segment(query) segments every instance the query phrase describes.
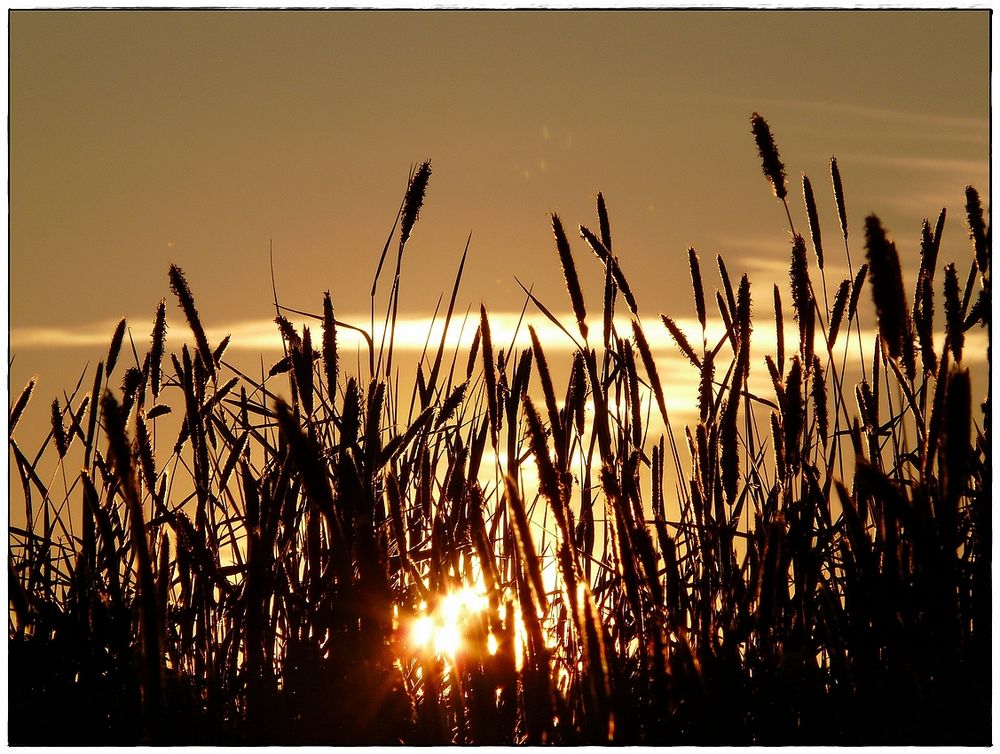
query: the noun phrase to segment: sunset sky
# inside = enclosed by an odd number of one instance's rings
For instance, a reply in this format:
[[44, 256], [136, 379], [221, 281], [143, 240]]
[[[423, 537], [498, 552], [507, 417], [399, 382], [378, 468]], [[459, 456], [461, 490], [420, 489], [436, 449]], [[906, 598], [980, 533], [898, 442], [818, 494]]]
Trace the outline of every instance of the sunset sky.
[[[372, 276], [412, 165], [430, 157], [434, 165], [427, 200], [404, 260], [400, 311], [407, 318], [425, 317], [450, 289], [467, 236], [473, 234], [459, 305], [504, 314], [524, 304], [515, 276], [558, 312], [570, 310], [546, 213], [559, 211], [568, 229], [597, 224], [594, 200], [599, 189], [607, 198], [616, 250], [645, 316], [693, 314], [686, 257], [689, 245], [699, 250], [710, 290], [715, 287], [714, 256], [722, 252], [734, 277], [746, 272], [762, 292], [787, 275], [788, 233], [785, 214], [764, 180], [748, 122], [754, 110], [767, 117], [788, 170], [793, 218], [805, 229], [800, 180], [806, 172], [815, 186], [832, 279], [846, 272], [829, 178], [829, 158], [836, 154], [843, 174], [855, 260], [863, 258], [863, 216], [877, 212], [913, 269], [922, 219], [949, 207], [942, 260], [969, 258], [962, 206], [965, 184], [974, 184], [989, 203], [989, 12], [893, 11], [663, 11], [630, 12], [12, 12], [10, 22], [10, 388], [16, 394], [32, 374], [40, 373], [38, 413], [104, 353], [116, 320], [127, 315], [137, 342], [148, 339], [156, 304], [165, 296], [174, 333], [185, 333], [166, 275], [171, 262], [183, 267], [207, 326], [234, 335], [233, 347], [261, 351], [261, 324], [273, 316], [268, 249], [273, 242], [277, 295], [288, 306], [316, 311], [329, 288], [340, 319], [366, 321]], [[570, 236], [592, 311], [599, 311], [602, 271], [574, 231]]]

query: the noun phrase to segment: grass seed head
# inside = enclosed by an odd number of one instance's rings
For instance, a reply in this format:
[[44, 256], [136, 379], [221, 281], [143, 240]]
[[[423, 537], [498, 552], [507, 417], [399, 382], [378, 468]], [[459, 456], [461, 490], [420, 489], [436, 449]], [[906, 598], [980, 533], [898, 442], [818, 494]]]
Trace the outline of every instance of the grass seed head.
[[164, 355], [166, 331], [165, 300], [161, 299], [157, 307], [153, 330], [151, 334], [150, 364], [149, 382], [154, 398], [158, 398], [162, 383], [162, 360]]
[[779, 371], [783, 371], [784, 359], [784, 343], [783, 320], [783, 314], [779, 288], [777, 284], [773, 285], [773, 294], [776, 334], [776, 355]]
[[302, 342], [301, 338], [290, 321], [282, 315], [277, 315], [274, 320], [278, 327], [282, 337], [289, 348], [293, 349], [300, 348]]
[[852, 283], [851, 295], [848, 310], [848, 322], [853, 321], [856, 315], [859, 298], [867, 278], [868, 264], [864, 263], [858, 270]]
[[715, 372], [714, 363], [714, 358], [711, 351], [705, 353], [701, 368], [699, 396], [699, 413], [702, 422], [706, 422], [711, 414], [714, 401], [714, 395], [713, 384]]
[[814, 355], [812, 369], [811, 392], [819, 435], [824, 445], [828, 444], [829, 426], [827, 402], [827, 386], [822, 365], [818, 356]]
[[29, 401], [37, 383], [37, 375], [34, 375], [28, 382], [23, 389], [11, 410], [9, 417], [8, 428], [8, 433], [12, 438], [14, 430], [18, 423]]
[[841, 284], [835, 296], [830, 319], [830, 328], [828, 336], [829, 345], [831, 349], [834, 347], [842, 322], [844, 314], [846, 310], [852, 282], [848, 279], [844, 279]]
[[582, 337], [586, 339], [587, 335], [586, 312], [581, 285], [580, 285], [571, 251], [561, 222], [558, 215], [554, 213], [551, 216], [551, 223], [557, 249], [573, 309]]
[[697, 314], [698, 318], [703, 330], [706, 328], [706, 309], [704, 291], [702, 281], [698, 256], [694, 248], [689, 248], [688, 252], [689, 260], [689, 265]]
[[735, 312], [735, 322], [737, 329], [737, 334], [742, 347], [744, 343], [749, 348], [752, 330], [752, 314], [751, 289], [748, 277], [745, 273], [741, 278], [737, 296], [737, 306]]
[[954, 262], [945, 267], [944, 298], [946, 325], [946, 334], [955, 363], [961, 361], [964, 343], [964, 319], [958, 277]]
[[725, 294], [727, 304], [730, 311], [736, 312], [736, 302], [727, 268], [721, 254], [717, 254], [717, 263]]
[[872, 287], [880, 334], [885, 342], [892, 357], [899, 358], [903, 353], [904, 340], [908, 335], [908, 325], [909, 313], [903, 288], [902, 275], [899, 256], [894, 243], [889, 240], [879, 218], [870, 214], [866, 219], [866, 243], [868, 262], [872, 275]]
[[986, 229], [983, 217], [983, 211], [978, 193], [973, 186], [965, 186], [967, 219], [970, 231], [970, 237], [973, 243], [977, 265], [981, 274], [985, 274], [989, 265], [989, 252]]
[[597, 206], [601, 239], [602, 243], [609, 252], [612, 251], [612, 244], [610, 226], [605, 200], [602, 193], [599, 192], [597, 196]]
[[105, 361], [107, 375], [111, 374], [117, 361], [120, 351], [126, 326], [126, 319], [122, 318], [117, 325], [111, 340], [108, 353]]
[[400, 248], [402, 248], [408, 240], [422, 208], [431, 172], [431, 163], [428, 159], [419, 166], [409, 183], [405, 196], [401, 215], [400, 228]]
[[800, 235], [795, 234], [793, 238], [790, 272], [790, 282], [795, 315], [799, 325], [800, 345], [800, 354], [805, 358], [811, 358], [815, 316], [815, 311], [807, 260], [805, 243]]
[[777, 198], [784, 200], [787, 194], [785, 168], [779, 157], [776, 145], [768, 124], [764, 118], [755, 112], [751, 117], [752, 130], [758, 149], [762, 164], [763, 173], [770, 184]]
[[697, 355], [683, 332], [675, 322], [668, 315], [661, 315], [661, 319], [673, 338], [680, 351], [684, 354], [695, 367], [701, 369], [701, 361]]
[[835, 199], [843, 238], [847, 241], [848, 235], [847, 214], [842, 181], [836, 157], [831, 157], [830, 166]]
[[789, 371], [785, 381], [785, 398], [782, 416], [782, 424], [784, 429], [785, 449], [787, 459], [790, 469], [794, 472], [798, 472], [800, 455], [799, 450], [804, 417], [804, 404], [802, 392], [803, 379], [802, 364], [798, 355], [792, 357]]
[[335, 400], [337, 387], [338, 367], [337, 340], [334, 312], [330, 292], [326, 291], [324, 295], [323, 308], [323, 318], [322, 355], [327, 386], [327, 393], [331, 401]]
[[190, 288], [181, 269], [176, 265], [171, 265], [169, 272], [170, 285], [178, 300], [195, 338], [196, 345], [209, 372], [214, 377], [215, 371], [212, 355]]
[[67, 449], [67, 440], [62, 420], [62, 414], [60, 408], [58, 399], [54, 399], [51, 408], [51, 419], [52, 433], [60, 460], [66, 455]]
[[499, 414], [497, 402], [497, 385], [490, 327], [485, 307], [481, 304], [481, 316], [480, 327], [485, 387], [487, 394], [488, 413], [492, 435], [495, 441], [499, 427]]
[[723, 407], [720, 425], [720, 435], [721, 455], [720, 462], [722, 482], [728, 504], [734, 504], [739, 480], [738, 430], [737, 425], [739, 398], [739, 393], [732, 392]]
[[921, 271], [918, 281], [915, 304], [914, 321], [920, 345], [923, 369], [926, 374], [931, 375], [936, 372], [937, 361], [933, 339], [933, 317], [934, 313], [933, 288], [930, 273], [926, 271]]
[[802, 181], [803, 185], [803, 192], [811, 238], [817, 259], [818, 266], [820, 270], [824, 270], [824, 259], [821, 235], [816, 204], [812, 188], [808, 176], [803, 175]]
[[921, 232], [920, 257], [920, 274], [927, 273], [933, 282], [933, 277], [936, 271], [938, 246], [935, 242], [934, 234], [927, 219], [924, 219]]

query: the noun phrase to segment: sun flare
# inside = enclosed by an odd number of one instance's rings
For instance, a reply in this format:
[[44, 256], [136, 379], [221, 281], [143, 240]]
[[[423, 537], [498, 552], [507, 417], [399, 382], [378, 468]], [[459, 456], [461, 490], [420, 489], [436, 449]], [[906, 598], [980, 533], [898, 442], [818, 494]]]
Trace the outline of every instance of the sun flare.
[[421, 604], [421, 613], [410, 623], [409, 636], [411, 645], [416, 649], [447, 657], [453, 657], [464, 649], [464, 636], [469, 625], [476, 616], [488, 608], [489, 602], [485, 594], [469, 586], [465, 586], [440, 598], [436, 605], [430, 610], [425, 603]]

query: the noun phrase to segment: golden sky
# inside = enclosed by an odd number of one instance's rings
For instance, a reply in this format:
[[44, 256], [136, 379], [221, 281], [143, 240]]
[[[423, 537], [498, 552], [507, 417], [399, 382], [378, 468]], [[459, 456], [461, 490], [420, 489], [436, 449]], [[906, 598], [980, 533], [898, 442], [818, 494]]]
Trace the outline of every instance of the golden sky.
[[[805, 228], [799, 180], [807, 172], [816, 191], [832, 279], [845, 269], [829, 177], [829, 157], [836, 154], [843, 174], [855, 259], [863, 258], [863, 216], [878, 212], [913, 269], [922, 219], [949, 207], [941, 260], [969, 259], [962, 209], [965, 184], [975, 184], [989, 204], [989, 16], [987, 11], [660, 11], [404, 12], [11, 12], [10, 17], [10, 326], [13, 392], [39, 371], [42, 405], [74, 382], [86, 362], [102, 358], [115, 321], [127, 315], [137, 340], [147, 339], [156, 305], [166, 295], [175, 332], [184, 331], [166, 280], [170, 263], [183, 267], [207, 326], [253, 336], [253, 324], [273, 316], [268, 247], [273, 242], [277, 288], [282, 304], [316, 311], [329, 288], [340, 318], [366, 315], [372, 275], [413, 163], [434, 160], [428, 199], [404, 258], [401, 306], [406, 317], [424, 317], [450, 288], [468, 234], [473, 235], [458, 307], [516, 313], [524, 302], [515, 275], [558, 312], [569, 308], [546, 213], [559, 211], [568, 229], [596, 224], [595, 195], [605, 192], [616, 250], [645, 316], [693, 314], [685, 250], [698, 249], [710, 291], [715, 285], [713, 257], [721, 251], [734, 278], [746, 271], [762, 293], [787, 277], [788, 235], [785, 214], [764, 180], [748, 122], [753, 110], [767, 117], [788, 170], [793, 217]], [[578, 267], [594, 311], [599, 310], [603, 272], [572, 232]]]

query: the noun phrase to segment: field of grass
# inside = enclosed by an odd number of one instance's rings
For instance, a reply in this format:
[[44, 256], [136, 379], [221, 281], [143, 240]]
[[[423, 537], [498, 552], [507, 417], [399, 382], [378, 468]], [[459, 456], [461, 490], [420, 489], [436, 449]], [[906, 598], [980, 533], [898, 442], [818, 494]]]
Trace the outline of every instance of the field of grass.
[[[372, 286], [372, 325], [360, 373], [339, 357], [333, 292], [312, 315], [275, 306], [286, 355], [259, 378], [233, 368], [223, 343], [208, 342], [183, 271], [171, 266], [168, 280], [183, 315], [170, 326], [190, 331], [180, 352], [165, 354], [166, 304], [157, 309], [147, 353], [123, 350], [124, 320], [103, 360], [66, 400], [51, 403], [52, 430], [43, 447], [30, 452], [17, 444], [17, 421], [40, 400], [30, 383], [10, 407], [11, 511], [22, 504], [24, 525], [9, 530], [9, 743], [14, 744], [989, 744], [991, 740], [991, 445], [989, 400], [973, 394], [964, 333], [990, 326], [990, 234], [976, 190], [966, 189], [968, 258], [946, 263], [938, 255], [946, 214], [924, 223], [917, 279], [904, 281], [897, 249], [875, 214], [863, 219], [864, 239], [851, 237], [838, 163], [830, 162], [840, 235], [822, 239], [812, 184], [803, 178], [803, 221], [795, 225], [785, 172], [766, 121], [755, 113], [750, 122], [766, 178], [790, 224], [790, 302], [777, 289], [731, 278], [720, 256], [716, 293], [694, 248], [688, 258], [700, 331], [684, 332], [667, 312], [661, 322], [699, 376], [698, 421], [671, 425], [657, 363], [615, 247], [604, 199], [598, 194], [596, 223], [574, 233], [553, 215], [554, 264], [561, 264], [574, 317], [561, 322], [529, 292], [528, 301], [579, 345], [558, 371], [532, 330], [532, 348], [512, 351], [493, 338], [485, 306], [469, 351], [429, 342], [417, 365], [401, 363], [394, 344], [401, 262], [431, 178], [429, 162], [414, 170]], [[575, 272], [585, 256], [606, 271], [603, 300], [586, 302]], [[761, 358], [754, 325], [775, 322], [774, 351]], [[826, 281], [825, 256], [847, 259], [849, 278]], [[727, 332], [717, 341], [705, 335], [715, 306]], [[387, 338], [372, 340], [380, 290]], [[462, 275], [460, 266], [443, 320], [452, 321]], [[768, 376], [768, 391], [750, 390], [750, 370]], [[416, 373], [412, 393], [399, 390], [398, 371]], [[875, 338], [862, 335], [863, 310], [878, 322]], [[49, 480], [37, 471], [52, 458], [57, 471]], [[297, 331], [285, 315], [315, 322]]]

